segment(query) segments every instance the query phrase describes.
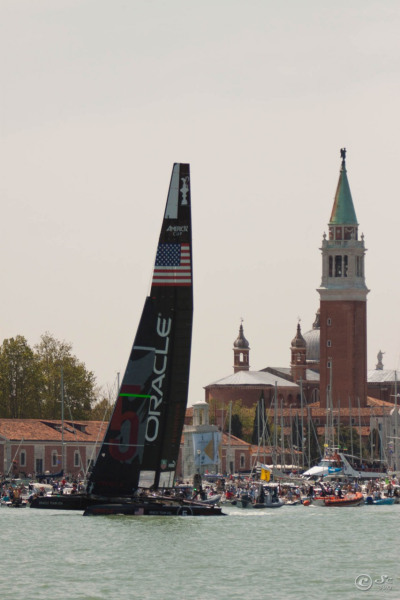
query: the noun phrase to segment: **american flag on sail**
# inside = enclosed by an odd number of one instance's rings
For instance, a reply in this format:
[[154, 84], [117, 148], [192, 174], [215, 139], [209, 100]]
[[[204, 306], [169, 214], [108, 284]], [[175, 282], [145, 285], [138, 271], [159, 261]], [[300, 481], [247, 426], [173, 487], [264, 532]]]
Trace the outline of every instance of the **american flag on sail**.
[[187, 243], [169, 243], [158, 245], [152, 284], [154, 286], [191, 286], [191, 268], [190, 245]]

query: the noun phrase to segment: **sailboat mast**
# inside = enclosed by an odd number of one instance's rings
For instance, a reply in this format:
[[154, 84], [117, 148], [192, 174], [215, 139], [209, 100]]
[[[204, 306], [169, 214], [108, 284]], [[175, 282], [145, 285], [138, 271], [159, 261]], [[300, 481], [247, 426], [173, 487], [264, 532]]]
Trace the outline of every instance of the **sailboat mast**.
[[277, 382], [275, 382], [275, 389], [274, 410], [274, 457], [273, 466], [274, 470], [276, 468], [277, 460], [277, 439], [278, 441], [277, 429]]
[[397, 452], [398, 448], [398, 407], [397, 400], [398, 402], [397, 381], [397, 372], [395, 369], [395, 400], [394, 404], [395, 408], [394, 415], [394, 428], [395, 432], [394, 439], [394, 446], [393, 444], [395, 461], [394, 470], [398, 470], [399, 467], [398, 462], [398, 456]]
[[302, 467], [304, 470], [304, 432], [303, 411], [303, 382], [301, 377], [300, 380], [300, 389], [301, 409], [301, 442], [302, 462]]
[[307, 431], [308, 451], [308, 468], [312, 467], [311, 466], [311, 421], [310, 408], [307, 404]]
[[349, 395], [349, 419], [350, 431], [351, 451], [351, 455], [354, 456], [353, 441], [353, 430], [352, 413], [351, 398]]
[[63, 367], [61, 367], [61, 469], [64, 473], [64, 453], [65, 455], [64, 448], [64, 384], [63, 371]]
[[360, 405], [360, 401], [359, 397], [357, 398], [358, 402], [359, 421], [359, 435], [360, 453], [360, 460], [362, 464], [363, 455], [362, 450], [362, 439], [361, 420]]
[[281, 471], [282, 469], [282, 465], [285, 466], [285, 453], [284, 446], [285, 448], [284, 441], [284, 429], [283, 408], [283, 396], [281, 399], [281, 407], [280, 405], [281, 413]]
[[232, 470], [231, 465], [232, 467], [231, 458], [231, 432], [232, 412], [232, 401], [230, 401], [229, 406], [229, 431], [228, 450], [228, 454], [229, 474], [232, 474]]

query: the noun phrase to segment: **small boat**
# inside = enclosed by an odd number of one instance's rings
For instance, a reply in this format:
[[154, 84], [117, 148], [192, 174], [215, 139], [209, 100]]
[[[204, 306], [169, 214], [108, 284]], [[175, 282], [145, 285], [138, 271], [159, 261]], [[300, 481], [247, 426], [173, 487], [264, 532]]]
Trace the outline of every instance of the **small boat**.
[[24, 508], [26, 507], [28, 503], [26, 499], [22, 499], [14, 500], [11, 499], [7, 496], [5, 496], [0, 499], [0, 506], [2, 507], [17, 508]]
[[10, 508], [26, 508], [26, 507], [28, 504], [27, 500], [24, 500], [20, 502], [19, 503], [11, 501], [7, 501], [3, 503], [1, 504]]
[[287, 506], [296, 506], [302, 504], [301, 500], [299, 499], [297, 500], [288, 500], [284, 501], [284, 505]]
[[367, 496], [365, 499], [365, 504], [370, 505], [393, 505], [395, 502], [395, 498], [391, 497], [385, 497], [375, 498], [372, 496]]
[[303, 478], [335, 477], [340, 476], [360, 480], [367, 480], [381, 478], [388, 473], [383, 462], [378, 468], [375, 464], [365, 459], [362, 461], [351, 455], [341, 452], [338, 448], [332, 447], [327, 447], [323, 459], [315, 466], [310, 468], [302, 474]]
[[358, 506], [364, 504], [364, 495], [360, 492], [349, 492], [340, 497], [335, 495], [323, 496], [317, 497], [312, 500], [312, 503], [322, 506], [336, 506], [340, 507], [349, 506]]
[[285, 504], [277, 495], [277, 488], [270, 489], [269, 486], [260, 485], [258, 492], [254, 496], [246, 491], [241, 492], [240, 494], [231, 500], [231, 504], [240, 508], [253, 509], [262, 509], [279, 508]]

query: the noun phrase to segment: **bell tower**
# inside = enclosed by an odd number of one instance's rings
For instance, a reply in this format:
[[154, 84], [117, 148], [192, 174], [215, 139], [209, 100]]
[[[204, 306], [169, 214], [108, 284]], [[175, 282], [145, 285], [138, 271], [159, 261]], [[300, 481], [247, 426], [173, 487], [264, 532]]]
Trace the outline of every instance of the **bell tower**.
[[357, 221], [347, 176], [346, 163], [346, 148], [341, 150], [341, 168], [332, 211], [329, 223], [329, 237], [324, 234], [322, 244], [322, 280], [318, 291], [320, 295], [320, 397], [321, 407], [346, 407], [351, 399], [352, 406], [366, 407], [367, 385], [367, 330], [366, 305], [368, 290], [365, 282], [364, 259], [365, 255], [364, 236], [359, 239]]
[[242, 322], [239, 329], [239, 334], [233, 345], [234, 357], [234, 373], [241, 371], [249, 371], [249, 352], [250, 350], [249, 343], [244, 336], [243, 327]]
[[291, 343], [291, 374], [294, 382], [297, 383], [302, 379], [303, 381], [307, 379], [307, 375], [306, 348], [306, 342], [301, 333], [300, 321], [297, 326], [297, 330], [296, 334]]

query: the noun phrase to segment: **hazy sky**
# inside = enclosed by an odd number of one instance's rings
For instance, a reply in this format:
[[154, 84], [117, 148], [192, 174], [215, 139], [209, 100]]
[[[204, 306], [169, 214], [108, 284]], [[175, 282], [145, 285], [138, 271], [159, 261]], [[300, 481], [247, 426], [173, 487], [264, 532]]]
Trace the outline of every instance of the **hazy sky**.
[[99, 384], [112, 386], [118, 372], [124, 371], [150, 282], [156, 248], [173, 162], [191, 163], [195, 308], [189, 404], [204, 400], [204, 386], [233, 372], [233, 346], [242, 317], [253, 369], [290, 365], [290, 345], [300, 317], [303, 332], [310, 330], [318, 307], [321, 276], [320, 245], [329, 220], [340, 167], [340, 147], [347, 147], [348, 176], [361, 233], [365, 233], [368, 295], [368, 368], [375, 368], [377, 351], [383, 350], [385, 368], [400, 368], [400, 338], [399, 218], [400, 8], [399, 0], [281, 0], [0, 0], [1, 106], [0, 196], [1, 200], [1, 339], [23, 334], [33, 347], [45, 332], [72, 343], [74, 353], [96, 374]]

